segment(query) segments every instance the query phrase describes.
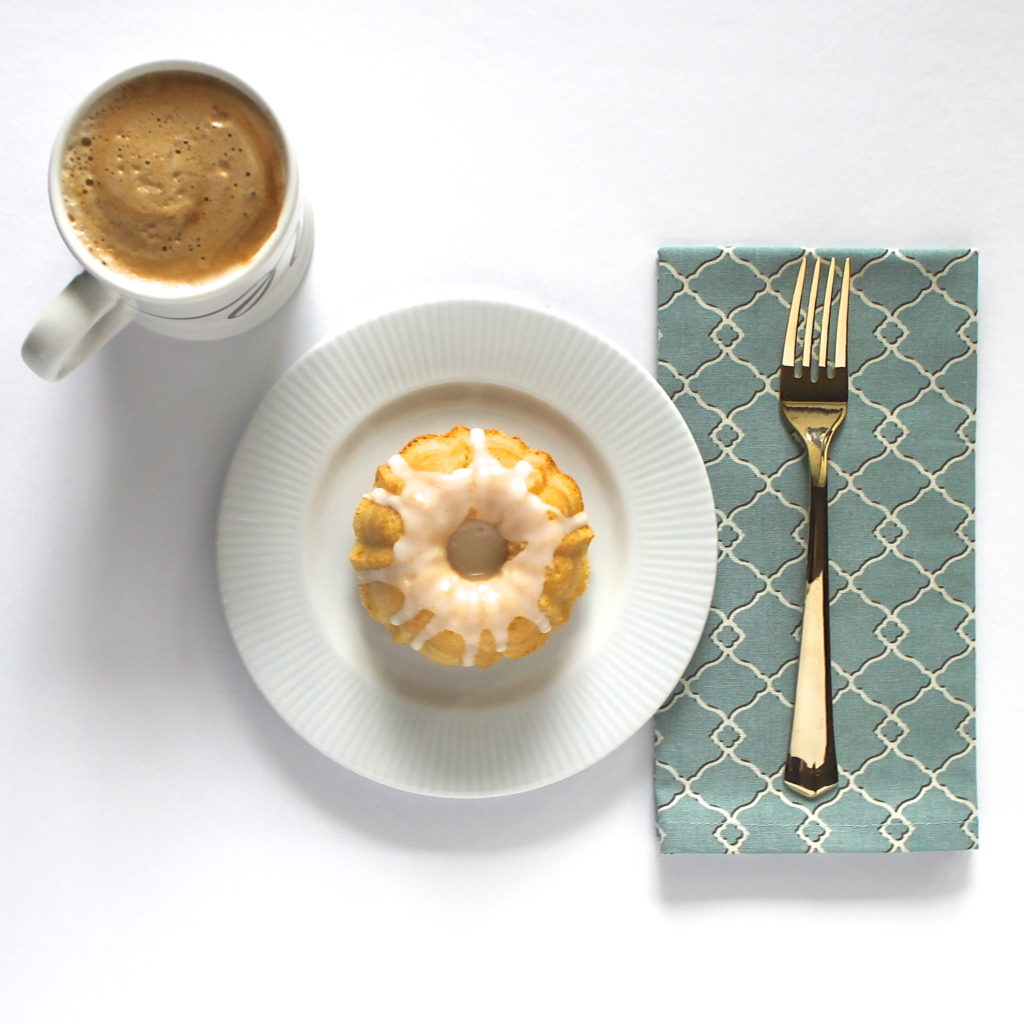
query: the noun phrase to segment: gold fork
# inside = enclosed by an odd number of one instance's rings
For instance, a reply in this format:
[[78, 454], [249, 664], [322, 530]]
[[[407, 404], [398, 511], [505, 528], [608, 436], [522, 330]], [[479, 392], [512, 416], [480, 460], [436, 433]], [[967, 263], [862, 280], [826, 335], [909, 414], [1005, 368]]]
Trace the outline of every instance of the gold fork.
[[[847, 354], [850, 260], [846, 259], [839, 301], [832, 375], [828, 375], [828, 346], [836, 262], [833, 256], [827, 274], [817, 347], [814, 334], [821, 259], [816, 259], [807, 300], [801, 355], [797, 358], [798, 322], [806, 268], [806, 256], [800, 264], [788, 319], [780, 377], [780, 400], [783, 414], [806, 446], [810, 483], [806, 581], [798, 671], [790, 745], [784, 772], [785, 784], [804, 796], [814, 797], [837, 785], [838, 776], [833, 725], [829, 620], [827, 476], [829, 445], [847, 414], [848, 389]], [[813, 360], [815, 346], [817, 350], [816, 373]]]

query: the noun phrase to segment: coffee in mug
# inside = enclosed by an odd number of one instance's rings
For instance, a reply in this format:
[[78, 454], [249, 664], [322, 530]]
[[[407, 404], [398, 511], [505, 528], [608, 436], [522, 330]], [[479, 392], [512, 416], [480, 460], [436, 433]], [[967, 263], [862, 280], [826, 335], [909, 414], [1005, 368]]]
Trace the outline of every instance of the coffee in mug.
[[88, 252], [115, 273], [158, 281], [196, 285], [224, 274], [251, 260], [272, 233], [282, 211], [285, 183], [283, 147], [276, 128], [250, 98], [225, 81], [192, 71], [155, 71], [121, 84], [94, 104], [75, 125], [68, 139], [61, 170], [61, 196], [67, 216]]
[[83, 268], [38, 320], [21, 349], [27, 364], [44, 379], [59, 380], [130, 322], [159, 333], [199, 341], [229, 337], [262, 323], [286, 302], [305, 276], [313, 246], [312, 217], [300, 194], [295, 157], [272, 110], [250, 86], [222, 69], [190, 61], [162, 61], [129, 69], [103, 83], [76, 106], [59, 132], [52, 151], [48, 179], [51, 208], [61, 237]]

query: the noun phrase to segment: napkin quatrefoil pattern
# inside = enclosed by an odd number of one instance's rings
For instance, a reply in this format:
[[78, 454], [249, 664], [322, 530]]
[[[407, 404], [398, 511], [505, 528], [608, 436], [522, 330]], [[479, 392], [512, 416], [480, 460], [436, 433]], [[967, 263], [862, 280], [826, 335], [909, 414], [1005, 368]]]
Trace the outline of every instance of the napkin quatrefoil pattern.
[[850, 410], [833, 446], [830, 507], [833, 675], [840, 787], [814, 802], [790, 793], [780, 779], [791, 719], [804, 582], [807, 476], [802, 447], [785, 425], [778, 410], [778, 368], [786, 319], [802, 249], [663, 249], [659, 265], [659, 380], [686, 420], [705, 459], [718, 509], [719, 573], [706, 631], [682, 682], [657, 715], [655, 785], [662, 852], [767, 852], [890, 851], [971, 848], [977, 843], [974, 724], [974, 451], [977, 254], [972, 251], [822, 250], [820, 256], [850, 257], [854, 275], [850, 311]]

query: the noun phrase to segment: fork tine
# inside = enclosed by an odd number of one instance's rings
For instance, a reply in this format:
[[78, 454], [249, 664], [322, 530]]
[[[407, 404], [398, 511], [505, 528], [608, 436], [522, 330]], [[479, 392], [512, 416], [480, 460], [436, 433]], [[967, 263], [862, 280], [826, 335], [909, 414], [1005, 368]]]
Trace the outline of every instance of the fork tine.
[[793, 297], [790, 308], [788, 322], [785, 337], [782, 365], [791, 368], [795, 365], [795, 350], [800, 303], [805, 275], [806, 265], [806, 256], [801, 261], [797, 276]]
[[850, 284], [850, 258], [846, 257], [845, 263], [838, 316], [836, 351], [834, 366], [838, 368], [845, 368], [847, 356], [848, 319]]
[[805, 368], [811, 366], [814, 324], [817, 306], [817, 293], [821, 262], [821, 258], [817, 257], [812, 277], [808, 299], [808, 305], [805, 319], [802, 361]]
[[829, 335], [829, 330], [833, 297], [833, 289], [836, 266], [836, 260], [834, 256], [830, 262], [823, 300], [822, 317], [819, 344], [818, 362], [819, 372], [825, 369], [827, 362]]

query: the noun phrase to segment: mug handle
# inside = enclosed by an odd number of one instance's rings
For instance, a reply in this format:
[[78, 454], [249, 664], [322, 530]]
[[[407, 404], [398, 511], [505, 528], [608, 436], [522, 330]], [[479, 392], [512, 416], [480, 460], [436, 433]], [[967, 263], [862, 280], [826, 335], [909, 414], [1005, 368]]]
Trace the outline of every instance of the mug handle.
[[59, 381], [133, 319], [133, 310], [123, 302], [118, 293], [84, 270], [73, 279], [37, 322], [23, 344], [22, 355], [29, 367], [42, 378], [51, 381]]

